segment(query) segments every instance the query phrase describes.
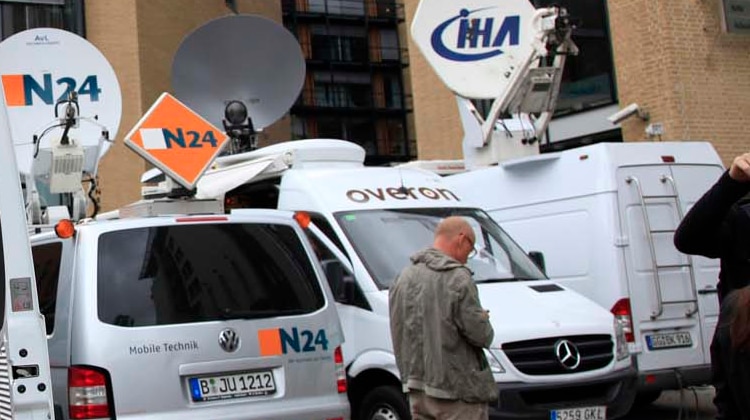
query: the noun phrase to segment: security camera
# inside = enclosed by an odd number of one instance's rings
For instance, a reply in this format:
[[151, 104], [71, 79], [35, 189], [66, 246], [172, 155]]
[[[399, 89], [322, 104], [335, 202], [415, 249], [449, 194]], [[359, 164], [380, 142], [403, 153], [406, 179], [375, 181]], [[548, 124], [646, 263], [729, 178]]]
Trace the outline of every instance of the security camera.
[[618, 124], [630, 117], [636, 115], [641, 119], [645, 121], [649, 119], [649, 114], [645, 111], [636, 103], [631, 103], [631, 104], [622, 109], [615, 113], [607, 117], [608, 121], [613, 124]]

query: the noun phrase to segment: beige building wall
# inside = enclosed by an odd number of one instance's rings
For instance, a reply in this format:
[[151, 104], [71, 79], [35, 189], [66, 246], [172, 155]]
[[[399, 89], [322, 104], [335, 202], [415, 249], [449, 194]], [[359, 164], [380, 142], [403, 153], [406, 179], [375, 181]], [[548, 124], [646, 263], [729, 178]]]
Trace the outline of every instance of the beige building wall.
[[[409, 34], [407, 44], [409, 51], [409, 70], [411, 78], [409, 84], [413, 96], [414, 116], [414, 131], [417, 144], [417, 158], [422, 160], [437, 159], [458, 159], [462, 157], [462, 147], [463, 131], [459, 117], [455, 97], [451, 91], [447, 89], [421, 53]], [[420, 0], [404, 0], [405, 12], [407, 26], [410, 30], [414, 15]]]
[[[88, 40], [98, 47], [111, 63], [118, 77], [123, 97], [123, 113], [115, 144], [106, 155], [100, 168], [100, 193], [102, 208], [106, 211], [140, 199], [140, 176], [147, 167], [145, 161], [123, 145], [123, 138], [150, 107], [162, 92], [170, 91], [172, 60], [183, 38], [193, 30], [210, 20], [231, 14], [224, 0], [85, 0], [86, 35]], [[239, 13], [259, 14], [281, 23], [281, 2], [268, 0], [237, 0]], [[264, 131], [260, 139], [260, 145], [290, 137], [290, 120], [286, 117]]]
[[[622, 107], [635, 101], [651, 114], [650, 122], [662, 122], [666, 133], [661, 140], [707, 140], [713, 143], [727, 165], [736, 154], [750, 150], [746, 125], [747, 116], [750, 111], [750, 35], [726, 34], [722, 29], [719, 0], [607, 0], [608, 6], [619, 102]], [[454, 98], [437, 76], [410, 38], [410, 68], [414, 105], [414, 120], [419, 159], [458, 159], [462, 157], [461, 142], [463, 135]], [[647, 123], [631, 117], [622, 124], [624, 141], [644, 141]], [[407, 22], [410, 26], [419, 0], [405, 0]]]
[[[722, 31], [720, 0], [673, 0], [665, 1], [643, 0], [608, 0], [619, 99], [622, 106], [636, 101], [651, 114], [650, 122], [662, 122], [666, 133], [661, 140], [707, 140], [712, 142], [727, 165], [736, 154], [750, 150], [747, 121], [750, 110], [750, 34], [729, 34]], [[632, 118], [623, 124], [623, 135], [626, 141], [642, 140], [647, 123]]]

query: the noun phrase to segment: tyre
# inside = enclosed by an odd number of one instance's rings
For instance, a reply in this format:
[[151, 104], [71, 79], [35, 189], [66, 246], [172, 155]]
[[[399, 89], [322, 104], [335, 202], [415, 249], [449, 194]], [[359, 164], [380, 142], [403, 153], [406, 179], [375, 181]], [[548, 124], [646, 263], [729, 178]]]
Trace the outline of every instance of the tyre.
[[399, 388], [392, 386], [379, 386], [368, 392], [362, 400], [358, 418], [360, 420], [411, 420], [410, 412], [406, 396]]
[[647, 406], [653, 403], [659, 398], [661, 394], [661, 390], [657, 390], [653, 391], [646, 391], [638, 392], [635, 399], [633, 404], [633, 408], [637, 408]]

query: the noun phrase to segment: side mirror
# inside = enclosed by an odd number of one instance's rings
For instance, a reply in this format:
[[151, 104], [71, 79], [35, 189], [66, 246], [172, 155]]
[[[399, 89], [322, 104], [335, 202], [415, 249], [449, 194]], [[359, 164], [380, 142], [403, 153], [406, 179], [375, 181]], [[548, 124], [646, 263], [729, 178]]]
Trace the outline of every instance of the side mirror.
[[330, 287], [336, 301], [342, 303], [350, 303], [354, 301], [355, 288], [354, 279], [349, 273], [347, 273], [343, 265], [337, 260], [322, 260], [321, 264], [326, 275]]
[[530, 258], [542, 272], [546, 275], [546, 266], [545, 262], [544, 255], [542, 252], [538, 251], [530, 251], [528, 254]]

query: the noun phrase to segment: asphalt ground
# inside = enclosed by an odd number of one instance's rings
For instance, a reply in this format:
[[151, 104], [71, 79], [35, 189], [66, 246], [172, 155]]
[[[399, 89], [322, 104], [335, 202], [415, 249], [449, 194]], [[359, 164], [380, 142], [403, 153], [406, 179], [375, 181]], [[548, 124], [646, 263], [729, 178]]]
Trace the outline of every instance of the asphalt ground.
[[667, 391], [662, 394], [659, 399], [650, 405], [642, 407], [635, 408], [623, 419], [634, 420], [714, 420], [716, 412], [712, 402], [714, 391], [712, 387], [697, 387], [687, 389], [680, 391]]

